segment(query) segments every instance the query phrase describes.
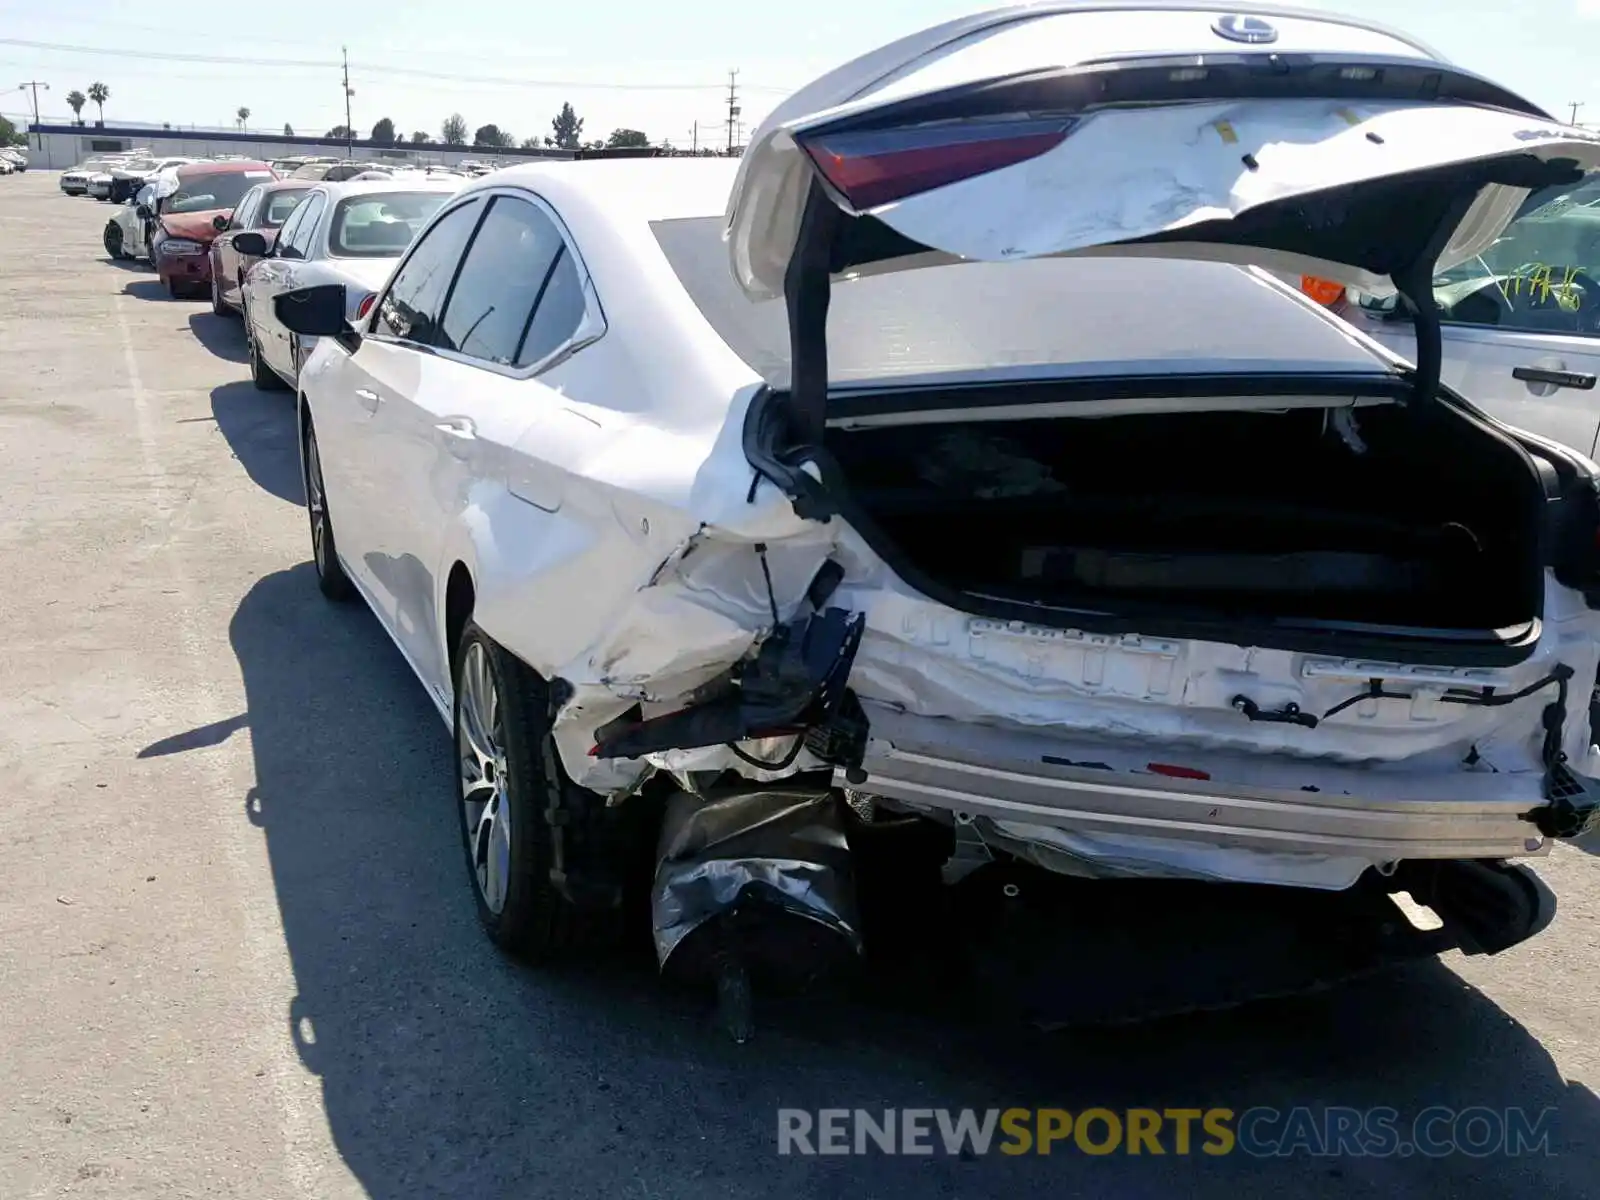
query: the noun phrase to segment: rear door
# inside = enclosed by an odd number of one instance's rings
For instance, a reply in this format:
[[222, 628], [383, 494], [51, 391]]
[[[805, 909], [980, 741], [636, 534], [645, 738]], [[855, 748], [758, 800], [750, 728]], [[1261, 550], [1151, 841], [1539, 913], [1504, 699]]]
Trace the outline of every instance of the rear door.
[[[1463, 395], [1501, 420], [1595, 456], [1600, 428], [1600, 210], [1600, 175], [1592, 174], [1580, 185], [1548, 188], [1532, 195], [1502, 235], [1482, 255], [1441, 273], [1435, 280], [1435, 296], [1443, 311], [1443, 378]], [[1416, 345], [1408, 318], [1396, 318], [1394, 301], [1362, 296], [1348, 316], [1361, 329], [1406, 358], [1413, 357]]]
[[428, 356], [407, 389], [396, 388], [374, 419], [374, 454], [393, 474], [391, 543], [384, 548], [394, 573], [399, 635], [428, 685], [441, 697], [449, 695], [448, 665], [437, 608], [449, 536], [478, 497], [477, 488], [503, 488], [512, 468], [514, 449], [530, 427], [553, 412], [561, 397], [539, 380], [542, 372], [590, 337], [594, 328], [582, 262], [554, 211], [532, 194], [496, 191], [456, 274]]

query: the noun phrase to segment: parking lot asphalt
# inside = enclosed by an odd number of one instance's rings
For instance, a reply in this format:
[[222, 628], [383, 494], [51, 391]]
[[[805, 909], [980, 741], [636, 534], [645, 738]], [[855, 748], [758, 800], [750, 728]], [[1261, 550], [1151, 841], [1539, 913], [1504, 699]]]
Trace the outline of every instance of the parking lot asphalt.
[[[505, 962], [478, 932], [458, 848], [446, 733], [393, 647], [365, 610], [325, 605], [313, 584], [288, 396], [249, 384], [239, 323], [165, 296], [149, 269], [106, 261], [99, 241], [108, 206], [59, 194], [53, 173], [0, 178], [0, 575], [7, 625], [0, 682], [0, 1195], [335, 1200], [346, 1197], [1074, 1197], [1595, 1196], [1600, 1138], [1600, 863], [1582, 849], [1563, 846], [1537, 868], [1562, 899], [1556, 924], [1534, 941], [1493, 959], [1450, 958], [1316, 996], [1112, 1032], [1042, 1035], [838, 998], [766, 1012], [750, 1045], [729, 1044], [698, 999], [659, 986], [649, 960], [543, 973]], [[1325, 1105], [1557, 1110], [1548, 1156], [1086, 1155], [1062, 1143], [1048, 1156], [778, 1156], [778, 1108], [1229, 1107]]]

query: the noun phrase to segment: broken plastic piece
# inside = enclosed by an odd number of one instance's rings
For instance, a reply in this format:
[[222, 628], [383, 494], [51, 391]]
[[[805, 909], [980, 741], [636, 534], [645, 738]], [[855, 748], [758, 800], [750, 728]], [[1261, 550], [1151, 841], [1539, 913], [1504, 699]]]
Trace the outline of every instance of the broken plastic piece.
[[801, 732], [826, 724], [839, 709], [864, 626], [864, 616], [833, 607], [800, 623], [777, 627], [752, 660], [742, 666], [732, 680], [735, 685], [712, 699], [645, 721], [637, 708], [597, 729], [594, 756], [602, 758], [634, 758], [664, 750], [691, 749]]

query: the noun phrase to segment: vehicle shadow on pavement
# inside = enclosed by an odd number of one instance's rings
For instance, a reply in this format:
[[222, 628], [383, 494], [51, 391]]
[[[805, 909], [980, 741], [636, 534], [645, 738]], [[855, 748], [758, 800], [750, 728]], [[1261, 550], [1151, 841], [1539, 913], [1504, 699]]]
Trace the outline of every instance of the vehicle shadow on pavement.
[[165, 287], [158, 278], [144, 278], [126, 283], [122, 290], [124, 295], [143, 300], [165, 300], [169, 298]]
[[[257, 485], [274, 496], [296, 505], [304, 505], [304, 486], [301, 474], [292, 397], [262, 391], [248, 381], [236, 381], [218, 386], [211, 392], [211, 407], [218, 428], [227, 441], [234, 456]], [[206, 314], [209, 320], [221, 320]]]
[[[1534, 1199], [1592, 1194], [1593, 1147], [1600, 1141], [1600, 1105], [1586, 1088], [1563, 1080], [1542, 1045], [1493, 1003], [1437, 962], [1316, 996], [1113, 1032], [1048, 1036], [855, 998], [759, 1005], [757, 1039], [737, 1048], [718, 1032], [701, 1000], [660, 986], [648, 953], [581, 970], [514, 966], [480, 935], [460, 849], [447, 731], [379, 625], [360, 604], [332, 605], [321, 599], [310, 564], [262, 577], [239, 604], [229, 629], [246, 688], [256, 784], [240, 810], [264, 835], [297, 991], [282, 1028], [320, 1081], [328, 1125], [342, 1160], [375, 1200], [430, 1195], [479, 1196], [797, 1197], [1006, 1195], [1010, 1198], [1133, 1195], [1342, 1197], [1351, 1193]], [[1168, 1107], [1392, 1106], [1407, 1121], [1429, 1105], [1556, 1108], [1552, 1157], [1212, 1157], [1196, 1152], [1090, 1157], [1062, 1142], [1051, 1156], [811, 1157], [777, 1155], [777, 1109], [795, 1109]], [[219, 413], [236, 400], [227, 388], [217, 391]]]
[[219, 316], [208, 309], [191, 315], [188, 320], [192, 332], [205, 348], [218, 357], [236, 363], [248, 362], [248, 354], [241, 323], [237, 318]]

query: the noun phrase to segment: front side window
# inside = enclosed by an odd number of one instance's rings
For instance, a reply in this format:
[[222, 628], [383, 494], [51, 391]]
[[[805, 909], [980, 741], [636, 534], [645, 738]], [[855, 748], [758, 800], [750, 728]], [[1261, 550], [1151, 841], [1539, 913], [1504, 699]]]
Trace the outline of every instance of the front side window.
[[378, 307], [372, 330], [379, 335], [426, 345], [435, 344], [441, 310], [465, 248], [483, 210], [482, 201], [473, 198], [448, 212], [429, 228], [397, 271]]
[[446, 192], [402, 192], [398, 191], [357, 195], [340, 201], [333, 211], [329, 235], [329, 253], [336, 257], [397, 257], [405, 251], [428, 221], [450, 196]]
[[[578, 272], [556, 223], [536, 204], [510, 196], [496, 197], [467, 255], [445, 312], [440, 346], [499, 365], [528, 365], [546, 356], [575, 333], [583, 317], [581, 293], [575, 312], [570, 301]], [[552, 303], [552, 319], [540, 320], [546, 302]]]
[[235, 209], [228, 225], [229, 230], [249, 229], [253, 227], [252, 222], [256, 211], [261, 201], [261, 188], [258, 186], [250, 190]]
[[[1434, 276], [1434, 293], [1443, 321], [1522, 332], [1600, 336], [1600, 191], [1600, 172], [1592, 172], [1577, 184], [1558, 185], [1532, 193], [1500, 237], [1480, 255]], [[1394, 299], [1361, 298], [1362, 308], [1385, 311], [1395, 305]]]

